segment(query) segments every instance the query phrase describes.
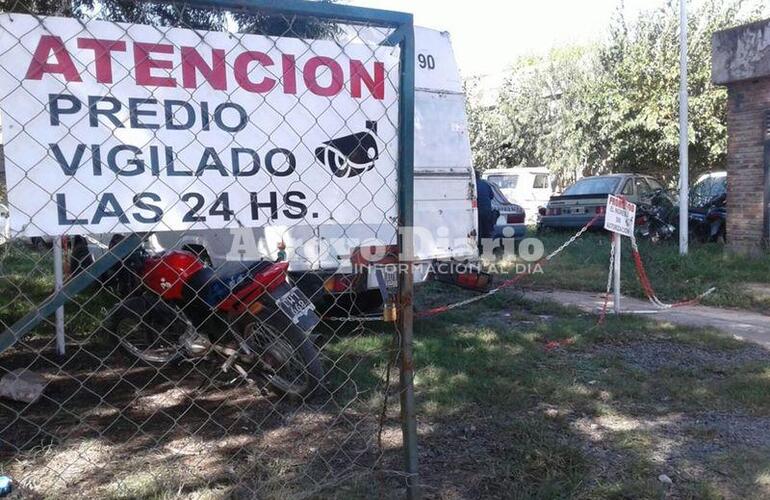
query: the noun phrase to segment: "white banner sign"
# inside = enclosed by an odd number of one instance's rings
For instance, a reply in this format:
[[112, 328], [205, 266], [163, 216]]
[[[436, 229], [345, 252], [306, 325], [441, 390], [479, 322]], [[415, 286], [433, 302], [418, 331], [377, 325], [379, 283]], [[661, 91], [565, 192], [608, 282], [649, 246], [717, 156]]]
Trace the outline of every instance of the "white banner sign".
[[398, 49], [329, 41], [233, 34], [95, 21], [84, 24], [77, 20], [0, 14], [0, 107], [12, 232], [28, 235], [94, 233], [248, 227], [269, 225], [379, 223], [396, 215], [398, 92]]
[[605, 216], [604, 228], [609, 231], [632, 237], [635, 224], [636, 205], [620, 197], [609, 195], [607, 201]]

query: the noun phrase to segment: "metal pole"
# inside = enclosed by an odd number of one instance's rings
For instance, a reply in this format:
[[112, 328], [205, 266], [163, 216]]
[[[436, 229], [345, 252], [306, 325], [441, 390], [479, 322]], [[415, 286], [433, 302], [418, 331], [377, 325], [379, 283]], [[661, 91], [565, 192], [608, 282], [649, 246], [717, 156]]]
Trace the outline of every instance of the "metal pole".
[[[55, 292], [59, 293], [63, 287], [63, 266], [62, 243], [62, 237], [54, 237], [53, 242], [54, 271], [55, 285]], [[59, 356], [64, 357], [66, 348], [65, 343], [64, 320], [64, 306], [59, 306], [55, 312], [56, 351]]]
[[615, 314], [620, 314], [621, 311], [620, 306], [621, 260], [621, 252], [622, 242], [620, 233], [613, 233], [614, 258], [613, 271], [614, 310]]
[[414, 386], [413, 339], [413, 226], [414, 222], [413, 179], [414, 147], [414, 85], [415, 63], [414, 30], [411, 24], [401, 26], [404, 32], [401, 44], [400, 113], [400, 144], [398, 201], [399, 211], [399, 244], [400, 262], [406, 265], [399, 274], [399, 294], [398, 327], [401, 338], [400, 394], [401, 416], [405, 471], [407, 475], [406, 497], [411, 500], [420, 498], [416, 417]]
[[679, 116], [680, 138], [680, 165], [679, 186], [680, 190], [679, 201], [679, 237], [680, 255], [687, 255], [689, 230], [688, 225], [689, 206], [688, 149], [688, 99], [687, 74], [688, 70], [687, 39], [687, 13], [686, 0], [680, 0], [680, 81]]
[[764, 158], [763, 162], [765, 177], [765, 193], [764, 200], [765, 204], [763, 229], [762, 233], [762, 237], [766, 246], [770, 246], [770, 111], [766, 111], [764, 127], [765, 131]]

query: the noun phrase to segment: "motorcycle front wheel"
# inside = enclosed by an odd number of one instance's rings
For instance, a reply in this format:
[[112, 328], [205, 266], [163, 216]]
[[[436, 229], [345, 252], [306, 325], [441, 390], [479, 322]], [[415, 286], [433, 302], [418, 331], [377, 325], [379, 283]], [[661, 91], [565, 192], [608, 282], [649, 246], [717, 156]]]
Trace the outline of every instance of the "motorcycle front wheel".
[[260, 360], [258, 365], [271, 390], [277, 394], [304, 397], [310, 395], [318, 386], [323, 377], [323, 372], [319, 352], [312, 339], [280, 312], [266, 307], [258, 316], [243, 320], [240, 330], [244, 340], [254, 356]]

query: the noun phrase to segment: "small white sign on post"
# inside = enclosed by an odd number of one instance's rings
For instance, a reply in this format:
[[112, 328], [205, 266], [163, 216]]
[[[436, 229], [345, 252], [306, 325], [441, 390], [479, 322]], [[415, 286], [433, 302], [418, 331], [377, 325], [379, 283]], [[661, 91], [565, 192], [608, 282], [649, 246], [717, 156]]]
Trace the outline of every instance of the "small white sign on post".
[[604, 228], [609, 231], [629, 237], [633, 236], [636, 215], [636, 205], [620, 197], [609, 195], [607, 201], [605, 216]]
[[636, 205], [620, 197], [609, 195], [606, 206], [604, 228], [613, 233], [614, 260], [613, 267], [614, 313], [620, 314], [620, 284], [621, 262], [621, 234], [629, 237], [633, 237], [635, 223]]

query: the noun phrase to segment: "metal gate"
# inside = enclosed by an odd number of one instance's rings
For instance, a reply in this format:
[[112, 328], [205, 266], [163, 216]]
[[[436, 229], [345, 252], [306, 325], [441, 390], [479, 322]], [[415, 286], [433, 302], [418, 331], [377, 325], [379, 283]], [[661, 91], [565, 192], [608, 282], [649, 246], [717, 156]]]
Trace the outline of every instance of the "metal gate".
[[[0, 106], [6, 170], [3, 196], [11, 226], [0, 255], [0, 376], [0, 473], [11, 476], [22, 495], [49, 497], [362, 497], [405, 488], [409, 497], [418, 496], [412, 345], [412, 235], [414, 111], [414, 35], [411, 15], [321, 2], [254, 0], [249, 2], [188, 0], [180, 3], [73, 0], [69, 2], [28, 1], [0, 8]], [[383, 272], [387, 264], [398, 270], [398, 287], [389, 286]], [[383, 310], [391, 323], [365, 321], [367, 312]], [[389, 403], [399, 394], [400, 414]]]

